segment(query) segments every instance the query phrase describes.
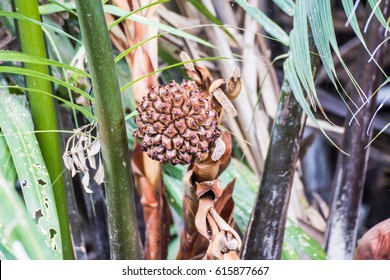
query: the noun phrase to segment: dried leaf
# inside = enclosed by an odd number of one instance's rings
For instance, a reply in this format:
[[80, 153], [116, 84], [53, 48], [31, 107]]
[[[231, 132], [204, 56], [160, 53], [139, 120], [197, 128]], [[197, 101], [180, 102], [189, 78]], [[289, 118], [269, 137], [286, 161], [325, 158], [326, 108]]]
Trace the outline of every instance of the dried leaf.
[[219, 232], [214, 240], [214, 241], [211, 242], [207, 251], [207, 259], [212, 260], [221, 260], [222, 258], [222, 250], [225, 250], [221, 247], [225, 246], [222, 244], [226, 243], [223, 241], [226, 240], [226, 237], [225, 237], [223, 232]]
[[226, 82], [222, 79], [218, 79], [213, 82], [212, 83], [210, 86], [209, 91], [211, 93], [213, 93], [225, 83]]
[[207, 216], [207, 222], [210, 229], [211, 235], [211, 240], [215, 240], [216, 237], [218, 233], [220, 233], [219, 227], [218, 226], [215, 221], [212, 217], [208, 211]]
[[99, 166], [96, 172], [94, 177], [93, 178], [95, 182], [99, 185], [103, 183], [104, 181], [104, 170], [103, 165], [100, 158], [99, 159]]
[[93, 156], [99, 153], [101, 148], [100, 141], [97, 139], [91, 143], [90, 149], [87, 150], [88, 157]]
[[81, 181], [82, 184], [86, 193], [93, 193], [93, 192], [89, 187], [89, 181], [90, 177], [88, 172], [86, 172], [83, 177]]
[[92, 138], [90, 133], [89, 132], [86, 136], [85, 134], [85, 139], [84, 148], [87, 152], [87, 156], [88, 154], [88, 152], [91, 148], [92, 142]]
[[216, 99], [219, 102], [226, 112], [228, 114], [233, 117], [236, 117], [238, 114], [232, 103], [223, 91], [219, 88], [213, 92], [213, 95]]
[[[204, 90], [206, 91], [210, 88], [212, 80], [213, 80], [211, 75], [208, 69], [207, 68], [196, 65], [195, 64], [195, 69], [199, 76], [201, 80], [200, 84], [201, 84]], [[191, 75], [190, 77], [192, 78]]]
[[230, 223], [231, 219], [232, 219], [232, 215], [234, 208], [233, 192], [234, 190], [235, 179], [229, 183], [228, 184], [223, 190], [221, 195], [220, 195], [215, 203], [214, 207], [217, 212], [223, 219], [229, 223]]
[[217, 161], [222, 157], [225, 152], [226, 148], [224, 141], [219, 137], [215, 142], [215, 147], [213, 152], [211, 158], [213, 161]]
[[239, 81], [237, 80], [241, 78], [240, 68], [236, 66], [236, 67], [233, 68], [233, 70], [232, 77], [234, 82], [235, 82]]
[[190, 56], [185, 52], [183, 50], [180, 54], [180, 59], [181, 57], [182, 62], [186, 62], [189, 61], [189, 62], [184, 64], [184, 67], [189, 71], [194, 71], [194, 72], [196, 71], [194, 65], [191, 61], [191, 60]]
[[77, 171], [75, 167], [73, 166], [71, 170], [71, 176], [74, 177], [77, 173]]
[[88, 159], [89, 164], [92, 169], [96, 169], [96, 161], [95, 156], [88, 156], [87, 161]]
[[190, 167], [190, 170], [193, 170], [192, 180], [197, 182], [208, 181], [212, 181], [216, 179], [227, 167], [231, 159], [231, 151], [232, 147], [231, 136], [228, 132], [223, 132], [220, 137], [225, 144], [226, 148], [224, 153], [222, 157], [217, 161], [212, 160], [211, 156], [206, 160], [202, 162], [192, 164]]
[[231, 77], [226, 80], [225, 86], [226, 87], [222, 88], [224, 93], [225, 93], [229, 100], [232, 101], [236, 99], [240, 93], [242, 88], [242, 84], [241, 77], [240, 69], [238, 67], [234, 67], [233, 72]]
[[218, 226], [220, 229], [221, 230], [231, 233], [237, 241], [238, 243], [238, 249], [240, 248], [242, 243], [241, 240], [241, 239], [235, 230], [226, 223], [218, 214], [215, 210], [214, 208], [211, 208], [209, 212], [216, 222]]
[[79, 163], [78, 168], [83, 171], [87, 171], [88, 169], [88, 168], [86, 164], [86, 160], [85, 153], [83, 149], [79, 149], [77, 153], [78, 163]]
[[220, 182], [217, 178], [216, 180], [210, 181], [205, 181], [198, 183], [199, 182], [195, 182], [196, 186], [196, 195], [198, 199], [199, 199], [206, 194], [208, 193], [206, 192], [211, 192], [213, 197], [213, 199], [217, 198], [221, 195], [222, 191], [221, 187], [220, 186]]
[[[133, 79], [137, 79], [138, 78], [146, 75], [149, 73], [155, 71], [151, 60], [148, 54], [141, 45], [140, 47], [136, 48], [132, 53], [132, 63], [131, 67]], [[139, 105], [142, 101], [142, 97], [144, 96], [151, 90], [152, 86], [157, 86], [157, 81], [155, 75], [151, 75], [139, 81], [133, 85], [134, 98]], [[140, 64], [143, 67], [139, 67]]]
[[72, 147], [70, 151], [72, 155], [72, 158], [74, 162], [74, 166], [77, 168], [75, 169], [83, 172], [85, 172], [84, 166], [80, 161], [77, 154], [77, 149], [74, 147]]
[[71, 157], [65, 153], [63, 156], [64, 166], [65, 164], [66, 169], [71, 170], [72, 167], [73, 169], [73, 161]]
[[189, 170], [189, 171], [185, 173], [182, 180], [184, 192], [184, 194], [192, 199], [196, 199], [196, 197], [192, 194], [194, 193], [193, 189], [194, 189], [192, 180], [193, 170]]
[[207, 220], [206, 218], [209, 211], [213, 206], [214, 202], [213, 203], [214, 198], [210, 196], [206, 196], [199, 199], [199, 206], [197, 212], [196, 211], [195, 222], [196, 228], [201, 235], [208, 239], [211, 237], [209, 233], [207, 224]]

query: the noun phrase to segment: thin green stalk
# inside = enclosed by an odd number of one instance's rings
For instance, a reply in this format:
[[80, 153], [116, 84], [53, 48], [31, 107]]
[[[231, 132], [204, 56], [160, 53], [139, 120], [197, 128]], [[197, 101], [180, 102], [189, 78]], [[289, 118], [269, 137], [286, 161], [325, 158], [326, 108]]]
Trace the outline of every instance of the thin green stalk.
[[[59, 137], [57, 133], [43, 133], [36, 136], [53, 185], [53, 189], [60, 225], [64, 259], [74, 259], [69, 225], [64, 183], [62, 175], [62, 167], [61, 154], [59, 144]], [[29, 92], [29, 101], [34, 124], [36, 130], [57, 130], [56, 114], [52, 97], [34, 92]], [[28, 21], [18, 21], [18, 27], [19, 37], [22, 51], [26, 53], [46, 58], [46, 50], [41, 26], [32, 23]], [[39, 21], [40, 19], [37, 0], [14, 0], [16, 12], [26, 17]], [[51, 93], [51, 85], [49, 81], [38, 77], [28, 76], [26, 78], [27, 87], [30, 88]], [[26, 69], [37, 71], [48, 76], [49, 70], [47, 65], [40, 64], [24, 63]]]
[[105, 186], [107, 201], [108, 222], [111, 253], [111, 259], [141, 259], [142, 255], [135, 211], [134, 188], [131, 176], [131, 168], [126, 130], [120, 91], [113, 54], [110, 42], [102, 5], [100, 0], [76, 0], [76, 9], [79, 16], [79, 22], [91, 74], [95, 98], [95, 103], [99, 128], [105, 177]]

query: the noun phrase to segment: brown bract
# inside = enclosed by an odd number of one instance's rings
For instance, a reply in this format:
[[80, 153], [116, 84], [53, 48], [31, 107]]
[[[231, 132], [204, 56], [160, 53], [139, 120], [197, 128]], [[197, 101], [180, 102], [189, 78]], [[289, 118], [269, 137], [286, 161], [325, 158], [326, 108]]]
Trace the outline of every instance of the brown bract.
[[390, 219], [388, 219], [379, 223], [366, 232], [360, 240], [358, 244], [354, 258], [356, 260], [390, 260]]
[[[222, 189], [218, 177], [226, 168], [230, 161], [232, 146], [231, 135], [225, 131], [215, 141], [207, 158], [192, 162], [187, 172], [183, 178], [183, 185], [185, 192], [183, 206], [184, 229], [181, 236], [181, 242], [177, 259], [239, 259], [237, 252], [241, 246], [241, 238], [233, 228], [232, 216], [234, 205], [233, 197], [234, 181]], [[218, 122], [221, 121], [223, 109], [233, 117], [238, 114], [231, 102], [237, 97], [241, 90], [241, 78], [239, 68], [234, 68], [232, 76], [225, 81], [220, 79], [214, 81], [207, 69], [193, 64], [188, 54], [182, 52], [181, 57], [188, 75], [197, 85], [209, 94], [213, 107], [218, 114]]]
[[183, 216], [186, 217], [184, 227], [181, 238], [181, 245], [177, 259], [238, 259], [237, 252], [242, 244], [239, 236], [233, 228], [232, 213], [233, 213], [234, 203], [232, 196], [234, 187], [234, 181], [230, 183], [222, 190], [218, 177], [226, 168], [230, 161], [231, 151], [231, 138], [230, 134], [225, 132], [221, 134], [221, 138], [226, 146], [225, 152], [218, 161], [212, 161], [210, 156], [206, 161], [192, 163], [188, 171], [183, 178], [183, 185], [185, 189], [185, 195], [183, 205]]

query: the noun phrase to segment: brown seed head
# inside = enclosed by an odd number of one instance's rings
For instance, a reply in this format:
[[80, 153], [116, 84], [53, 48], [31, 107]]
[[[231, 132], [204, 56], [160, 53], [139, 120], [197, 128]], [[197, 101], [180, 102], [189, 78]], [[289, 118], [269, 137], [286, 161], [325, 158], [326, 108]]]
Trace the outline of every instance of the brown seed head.
[[206, 159], [213, 144], [220, 134], [218, 127], [218, 114], [213, 107], [214, 106], [209, 95], [198, 87], [195, 81], [191, 80], [187, 82], [183, 81], [180, 85], [173, 81], [166, 85], [155, 88], [149, 93], [137, 108], [139, 114], [135, 121], [139, 128], [133, 131], [134, 138], [137, 138], [142, 150], [147, 152], [150, 157], [163, 163], [168, 162], [175, 164], [187, 164], [197, 161]]

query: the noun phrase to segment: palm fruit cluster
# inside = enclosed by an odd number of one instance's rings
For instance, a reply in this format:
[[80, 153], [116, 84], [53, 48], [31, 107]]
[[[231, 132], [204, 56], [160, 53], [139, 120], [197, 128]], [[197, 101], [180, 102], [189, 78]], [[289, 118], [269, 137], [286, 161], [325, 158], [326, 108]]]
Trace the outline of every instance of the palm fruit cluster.
[[215, 140], [219, 137], [220, 133], [218, 126], [218, 120], [219, 116], [212, 103], [210, 95], [197, 85], [195, 81], [191, 80], [187, 81], [183, 80], [181, 84], [172, 81], [168, 84], [153, 88], [143, 99], [137, 110], [139, 114], [135, 120], [138, 127], [133, 133], [134, 137], [138, 139], [142, 150], [147, 152], [148, 156], [163, 163], [168, 162], [174, 164], [187, 164], [197, 161], [205, 160], [208, 156]]

